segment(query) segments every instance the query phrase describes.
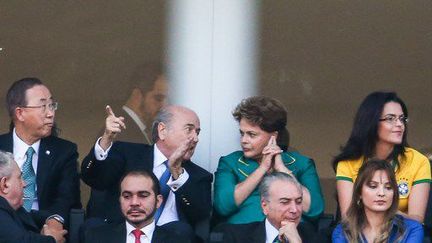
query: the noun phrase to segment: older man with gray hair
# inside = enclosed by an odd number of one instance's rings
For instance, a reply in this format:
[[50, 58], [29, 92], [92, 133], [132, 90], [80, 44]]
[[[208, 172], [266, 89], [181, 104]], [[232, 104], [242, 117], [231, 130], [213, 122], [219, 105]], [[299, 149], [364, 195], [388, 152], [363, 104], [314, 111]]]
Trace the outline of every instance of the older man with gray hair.
[[38, 232], [39, 230], [28, 212], [22, 208], [23, 202], [23, 190], [25, 184], [21, 176], [21, 172], [11, 153], [2, 151], [0, 149], [0, 242], [23, 243], [55, 243], [65, 242], [64, 234], [65, 236], [67, 230], [58, 230], [51, 228], [45, 224], [40, 235]]
[[212, 174], [190, 161], [199, 140], [200, 126], [200, 121], [196, 113], [187, 107], [171, 105], [162, 109], [158, 114], [153, 124], [153, 135], [154, 145], [114, 141], [116, 136], [124, 130], [125, 126], [122, 118], [115, 115], [111, 108], [107, 106], [107, 115], [105, 123], [105, 131], [102, 137], [98, 139], [96, 143], [81, 165], [82, 178], [85, 183], [95, 189], [107, 191], [105, 198], [106, 203], [102, 209], [104, 222], [113, 223], [124, 221], [118, 201], [119, 195], [118, 185], [122, 174], [132, 170], [145, 170], [154, 173], [159, 180], [164, 201], [156, 213], [155, 218], [156, 225], [160, 226], [175, 221], [184, 221], [193, 227], [210, 216], [211, 206], [211, 190]]
[[288, 174], [281, 172], [274, 172], [265, 176], [259, 187], [261, 198], [261, 205], [263, 212], [266, 216], [265, 220], [261, 222], [256, 222], [245, 224], [225, 224], [215, 231], [223, 234], [212, 234], [211, 242], [225, 242], [229, 243], [242, 242], [263, 243], [286, 242], [294, 243], [307, 242], [314, 242], [314, 235], [313, 230], [306, 229], [304, 225], [300, 223], [302, 212], [302, 201], [303, 197], [302, 192], [302, 185], [293, 177]]

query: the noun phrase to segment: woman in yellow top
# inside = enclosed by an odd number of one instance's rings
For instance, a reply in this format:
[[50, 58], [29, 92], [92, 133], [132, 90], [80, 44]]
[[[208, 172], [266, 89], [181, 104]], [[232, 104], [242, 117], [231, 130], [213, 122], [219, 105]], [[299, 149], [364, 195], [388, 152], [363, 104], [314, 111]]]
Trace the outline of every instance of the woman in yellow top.
[[430, 161], [423, 155], [417, 151], [408, 147], [407, 140], [407, 131], [408, 113], [405, 103], [393, 92], [374, 92], [367, 96], [358, 109], [351, 134], [345, 146], [342, 147], [341, 152], [333, 161], [333, 167], [336, 171], [336, 180], [338, 199], [342, 218], [345, 218], [347, 210], [351, 202], [353, 191], [353, 184], [356, 179], [359, 169], [364, 162], [370, 159], [378, 159], [385, 160], [392, 164], [395, 171], [398, 186], [399, 196], [399, 209], [398, 213], [415, 220], [423, 222], [426, 209], [431, 179]]

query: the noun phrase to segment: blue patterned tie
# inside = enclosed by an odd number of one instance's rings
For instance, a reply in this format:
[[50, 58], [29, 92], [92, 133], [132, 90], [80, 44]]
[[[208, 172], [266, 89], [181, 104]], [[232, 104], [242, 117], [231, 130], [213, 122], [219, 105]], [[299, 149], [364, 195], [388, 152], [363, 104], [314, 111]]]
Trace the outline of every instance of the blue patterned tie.
[[155, 214], [155, 222], [157, 223], [160, 217], [166, 203], [170, 190], [169, 186], [167, 184], [168, 181], [171, 175], [171, 174], [168, 167], [168, 160], [167, 160], [163, 163], [166, 165], [166, 169], [162, 175], [159, 180], [161, 189], [161, 194], [163, 197], [163, 201], [161, 205], [157, 210]]
[[22, 173], [23, 181], [24, 179], [26, 185], [24, 189], [24, 202], [23, 207], [29, 212], [31, 209], [33, 202], [36, 197], [35, 193], [36, 183], [36, 177], [35, 172], [33, 168], [32, 161], [33, 154], [35, 153], [34, 149], [31, 147], [29, 147], [26, 153], [27, 158], [23, 165], [22, 169]]

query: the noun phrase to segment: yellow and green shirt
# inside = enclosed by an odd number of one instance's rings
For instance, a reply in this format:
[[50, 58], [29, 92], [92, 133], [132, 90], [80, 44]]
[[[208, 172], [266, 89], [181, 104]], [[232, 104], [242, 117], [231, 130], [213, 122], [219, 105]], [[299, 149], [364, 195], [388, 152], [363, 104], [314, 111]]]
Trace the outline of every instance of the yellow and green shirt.
[[[412, 148], [405, 148], [405, 159], [399, 158], [400, 164], [399, 168], [395, 169], [396, 178], [399, 192], [399, 210], [405, 213], [408, 211], [408, 201], [411, 189], [415, 185], [421, 183], [431, 183], [431, 170], [428, 158]], [[356, 180], [358, 172], [363, 162], [364, 158], [362, 157], [356, 160], [340, 161], [337, 166], [336, 180], [345, 180], [353, 182]]]

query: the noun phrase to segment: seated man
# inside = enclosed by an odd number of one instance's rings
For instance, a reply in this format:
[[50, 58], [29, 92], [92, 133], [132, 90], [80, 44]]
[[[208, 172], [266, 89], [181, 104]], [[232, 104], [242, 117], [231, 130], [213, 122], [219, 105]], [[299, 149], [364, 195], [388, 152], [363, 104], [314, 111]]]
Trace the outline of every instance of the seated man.
[[164, 202], [155, 217], [156, 224], [160, 226], [173, 221], [183, 221], [194, 227], [198, 222], [209, 217], [211, 209], [211, 189], [212, 175], [207, 171], [197, 165], [190, 160], [197, 144], [200, 130], [200, 121], [195, 112], [185, 107], [172, 105], [164, 108], [159, 112], [153, 125], [153, 139], [156, 144], [152, 146], [144, 144], [123, 142], [113, 142], [115, 137], [124, 130], [125, 126], [122, 117], [116, 117], [111, 108], [107, 107], [106, 125], [104, 134], [96, 143], [81, 165], [82, 180], [93, 189], [102, 190], [107, 190], [104, 199], [105, 203], [99, 211], [102, 214], [97, 216], [106, 223], [117, 223], [123, 220], [118, 200], [119, 192], [118, 183], [124, 173], [134, 170], [144, 170], [154, 173], [159, 180], [162, 189], [161, 193], [164, 198]]
[[40, 235], [38, 232], [39, 230], [28, 212], [22, 207], [23, 203], [23, 194], [24, 182], [21, 176], [21, 172], [11, 153], [0, 151], [0, 242], [15, 243], [61, 243], [65, 242], [64, 235], [66, 234], [66, 230], [58, 230], [45, 224]]
[[27, 186], [24, 191], [24, 201], [23, 208], [30, 213], [40, 228], [49, 216], [56, 215], [47, 222], [51, 226], [55, 226], [59, 229], [63, 229], [65, 222], [67, 227], [69, 213], [72, 208], [81, 208], [79, 177], [77, 167], [78, 152], [76, 144], [66, 140], [56, 137], [55, 117], [58, 104], [54, 99], [49, 89], [38, 78], [24, 78], [13, 83], [7, 92], [6, 103], [9, 115], [12, 123], [10, 132], [0, 135], [0, 149], [9, 152], [13, 153], [15, 161], [23, 173], [23, 178]]
[[193, 232], [189, 225], [176, 221], [170, 223], [163, 226], [156, 226], [154, 215], [163, 202], [158, 180], [153, 173], [142, 170], [128, 172], [120, 181], [120, 203], [121, 211], [125, 219], [121, 224], [112, 224], [91, 228], [86, 232], [85, 243], [104, 243], [137, 242], [141, 243], [148, 242], [156, 242], [160, 243], [167, 242], [192, 242], [193, 237]]
[[266, 218], [264, 221], [245, 224], [228, 224], [222, 225], [212, 233], [211, 242], [224, 242], [228, 243], [243, 242], [269, 243], [276, 242], [287, 242], [291, 243], [308, 242], [314, 242], [314, 230], [307, 228], [307, 225], [303, 225], [300, 221], [302, 213], [302, 191], [301, 186], [294, 178], [287, 174], [280, 172], [273, 172], [272, 174], [266, 175], [261, 183], [259, 188], [261, 199], [261, 206]]

